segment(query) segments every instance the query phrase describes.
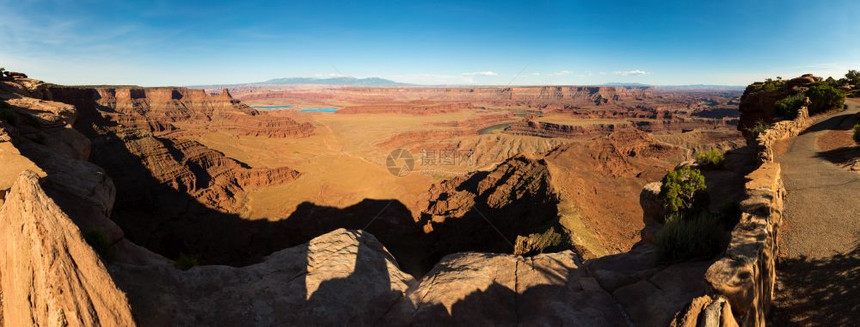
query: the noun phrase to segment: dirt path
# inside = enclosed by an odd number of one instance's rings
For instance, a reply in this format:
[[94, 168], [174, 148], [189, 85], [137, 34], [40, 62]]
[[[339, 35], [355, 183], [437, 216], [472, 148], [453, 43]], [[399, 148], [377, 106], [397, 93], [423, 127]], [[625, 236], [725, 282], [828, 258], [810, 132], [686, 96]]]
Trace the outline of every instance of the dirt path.
[[771, 321], [774, 326], [794, 325], [807, 326], [852, 326], [860, 324], [860, 284], [860, 195], [860, 174], [851, 172], [823, 158], [816, 141], [830, 130], [846, 128], [845, 124], [850, 117], [860, 111], [860, 102], [851, 100], [849, 110], [821, 119], [794, 140], [787, 152], [776, 158], [781, 165], [787, 194], [785, 206], [785, 220], [780, 247], [782, 260], [778, 270], [777, 298]]

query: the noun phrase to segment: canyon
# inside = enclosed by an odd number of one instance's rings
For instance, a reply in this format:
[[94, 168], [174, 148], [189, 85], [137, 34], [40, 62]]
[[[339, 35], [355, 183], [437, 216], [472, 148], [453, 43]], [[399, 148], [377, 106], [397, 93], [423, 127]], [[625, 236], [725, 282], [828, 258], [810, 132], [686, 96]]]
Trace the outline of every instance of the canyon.
[[[389, 324], [393, 325], [488, 324], [666, 325], [690, 300], [705, 293], [704, 275], [712, 260], [655, 266], [649, 221], [640, 203], [641, 190], [702, 148], [737, 149], [744, 141], [738, 129], [737, 93], [661, 91], [645, 87], [532, 87], [438, 88], [416, 87], [247, 87], [225, 90], [120, 86], [79, 87], [55, 85], [20, 76], [0, 82], [4, 118], [0, 140], [2, 206], [0, 230], [7, 240], [0, 269], [4, 324], [143, 325]], [[399, 148], [414, 156], [414, 165], [405, 177], [391, 173], [386, 157]], [[253, 109], [264, 105], [340, 108], [336, 113]]]

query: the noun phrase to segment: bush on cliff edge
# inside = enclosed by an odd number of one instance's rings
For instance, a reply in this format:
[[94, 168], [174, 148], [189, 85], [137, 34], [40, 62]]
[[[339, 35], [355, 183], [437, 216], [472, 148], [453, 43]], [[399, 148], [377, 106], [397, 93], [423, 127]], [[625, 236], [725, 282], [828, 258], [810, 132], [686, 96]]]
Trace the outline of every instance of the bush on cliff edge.
[[705, 179], [699, 170], [686, 165], [684, 165], [668, 173], [663, 179], [659, 198], [663, 206], [669, 214], [675, 213], [690, 214], [707, 207], [708, 199], [706, 189]]
[[703, 169], [718, 169], [722, 167], [725, 162], [725, 158], [723, 153], [717, 149], [713, 149], [706, 151], [700, 151], [695, 154], [695, 160], [698, 166]]
[[[657, 234], [657, 255], [658, 263], [669, 263], [710, 258], [721, 252], [727, 235], [726, 229], [734, 226], [739, 215], [731, 206], [726, 205], [717, 213], [712, 213], [707, 210], [709, 200], [704, 175], [697, 169], [684, 165], [670, 172], [664, 177], [659, 198], [667, 213], [664, 226]], [[722, 157], [718, 150], [714, 152]]]
[[837, 109], [842, 109], [845, 100], [846, 92], [842, 91], [824, 83], [819, 83], [810, 87], [806, 94], [810, 99], [811, 103], [809, 106], [809, 114], [815, 114]]
[[805, 100], [806, 96], [804, 93], [799, 93], [794, 95], [786, 97], [777, 101], [774, 105], [774, 112], [778, 117], [782, 119], [789, 120], [796, 118], [801, 107], [805, 104]]

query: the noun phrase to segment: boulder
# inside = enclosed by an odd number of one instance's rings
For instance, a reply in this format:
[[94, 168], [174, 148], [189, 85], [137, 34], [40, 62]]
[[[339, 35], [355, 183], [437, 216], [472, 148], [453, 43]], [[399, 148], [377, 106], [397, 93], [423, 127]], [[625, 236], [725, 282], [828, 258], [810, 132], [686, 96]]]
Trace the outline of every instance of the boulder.
[[665, 210], [659, 198], [659, 195], [661, 191], [662, 183], [660, 182], [653, 182], [645, 185], [640, 194], [640, 202], [643, 212], [643, 218], [646, 223], [651, 222], [662, 224], [665, 219]]

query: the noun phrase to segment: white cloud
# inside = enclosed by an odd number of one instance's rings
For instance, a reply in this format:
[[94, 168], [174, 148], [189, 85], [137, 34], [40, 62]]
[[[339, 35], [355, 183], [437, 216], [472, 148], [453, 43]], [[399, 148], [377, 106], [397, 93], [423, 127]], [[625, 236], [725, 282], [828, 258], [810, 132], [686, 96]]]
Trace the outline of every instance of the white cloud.
[[567, 70], [564, 70], [552, 73], [551, 73], [548, 75], [555, 76], [567, 76], [572, 74], [572, 72]]
[[494, 72], [490, 71], [485, 71], [483, 72], [474, 72], [464, 73], [461, 75], [466, 76], [498, 76], [498, 74]]
[[541, 74], [537, 72], [533, 72], [533, 73], [528, 74], [531, 76], [540, 76]]
[[647, 75], [650, 73], [641, 70], [635, 69], [636, 70], [624, 71], [616, 71], [612, 73], [613, 75], [620, 76], [638, 76]]

